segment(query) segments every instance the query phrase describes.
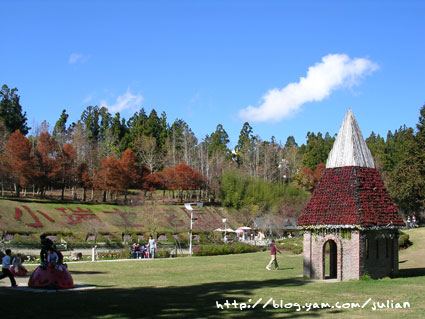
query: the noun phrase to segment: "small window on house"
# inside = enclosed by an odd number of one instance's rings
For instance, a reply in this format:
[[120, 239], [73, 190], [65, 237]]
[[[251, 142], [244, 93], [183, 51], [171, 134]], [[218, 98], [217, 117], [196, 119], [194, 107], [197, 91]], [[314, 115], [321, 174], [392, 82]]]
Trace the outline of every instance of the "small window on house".
[[379, 239], [376, 239], [376, 259], [379, 259]]

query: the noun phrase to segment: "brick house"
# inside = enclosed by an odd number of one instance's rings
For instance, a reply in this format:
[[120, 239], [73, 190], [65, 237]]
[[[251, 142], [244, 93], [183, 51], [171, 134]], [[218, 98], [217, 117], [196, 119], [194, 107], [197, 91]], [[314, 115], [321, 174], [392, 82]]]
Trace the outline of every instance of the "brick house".
[[304, 251], [303, 268], [304, 276], [318, 279], [333, 278], [340, 280], [358, 279], [367, 272], [372, 278], [381, 278], [398, 272], [398, 229], [404, 226], [404, 222], [398, 213], [397, 207], [390, 198], [381, 178], [379, 171], [375, 168], [373, 158], [363, 138], [352, 111], [348, 110], [326, 164], [326, 168], [317, 185], [312, 197], [298, 221], [298, 227], [304, 231]]

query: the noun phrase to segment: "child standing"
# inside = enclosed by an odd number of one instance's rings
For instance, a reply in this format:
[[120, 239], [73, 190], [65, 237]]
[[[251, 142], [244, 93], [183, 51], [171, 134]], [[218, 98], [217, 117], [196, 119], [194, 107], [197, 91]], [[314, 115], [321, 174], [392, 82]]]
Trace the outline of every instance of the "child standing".
[[11, 251], [10, 249], [6, 249], [6, 255], [3, 257], [2, 262], [2, 273], [0, 276], [0, 280], [6, 277], [9, 277], [11, 284], [12, 287], [16, 287], [17, 285], [15, 280], [12, 274], [9, 269], [11, 265]]

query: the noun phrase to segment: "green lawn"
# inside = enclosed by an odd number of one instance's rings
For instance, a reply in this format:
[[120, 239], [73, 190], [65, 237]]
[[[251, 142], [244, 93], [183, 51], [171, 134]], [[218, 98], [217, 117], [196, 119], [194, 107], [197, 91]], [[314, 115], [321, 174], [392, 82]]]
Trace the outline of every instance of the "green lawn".
[[[2, 318], [44, 318], [53, 312], [57, 318], [266, 318], [398, 318], [425, 318], [425, 259], [424, 248], [425, 228], [409, 232], [415, 245], [400, 253], [401, 277], [393, 279], [387, 278], [380, 280], [340, 282], [312, 282], [299, 277], [302, 273], [302, 257], [288, 252], [278, 256], [281, 269], [277, 271], [266, 271], [265, 267], [269, 260], [269, 253], [265, 252], [249, 254], [206, 257], [199, 257], [145, 261], [70, 264], [69, 268], [77, 284], [95, 285], [97, 289], [75, 292], [49, 293], [38, 293], [0, 288], [0, 297], [2, 301]], [[288, 309], [274, 309], [270, 303], [266, 308], [262, 308], [270, 298], [287, 303], [326, 303], [330, 304], [352, 302], [362, 304], [372, 297], [369, 304], [363, 309], [324, 309], [296, 311], [295, 307]], [[385, 302], [388, 300], [401, 303], [408, 301], [411, 309], [379, 309], [375, 311], [371, 309], [373, 302]], [[233, 304], [230, 309], [217, 309], [216, 301], [222, 304], [226, 301], [246, 302], [251, 306], [261, 298], [255, 309], [235, 310]]]

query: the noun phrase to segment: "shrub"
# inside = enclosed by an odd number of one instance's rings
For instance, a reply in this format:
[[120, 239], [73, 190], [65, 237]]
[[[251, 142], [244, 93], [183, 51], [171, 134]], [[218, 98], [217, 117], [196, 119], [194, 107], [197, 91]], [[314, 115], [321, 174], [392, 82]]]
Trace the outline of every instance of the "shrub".
[[133, 242], [137, 243], [139, 239], [136, 233], [132, 233], [131, 236], [131, 242]]
[[155, 253], [155, 258], [169, 258], [170, 256], [170, 251], [166, 249], [158, 249]]
[[115, 242], [109, 241], [108, 240], [105, 244], [105, 247], [110, 248], [115, 248], [113, 249], [122, 248], [124, 247], [122, 243]]
[[365, 272], [360, 278], [361, 281], [371, 281], [372, 279], [368, 273], [369, 272]]
[[412, 243], [409, 238], [410, 238], [409, 235], [400, 231], [399, 233], [398, 244], [399, 248], [407, 248], [412, 245]]
[[205, 243], [209, 242], [208, 236], [206, 234], [202, 233], [199, 234], [200, 240], [201, 243]]
[[303, 237], [295, 237], [293, 238], [288, 238], [280, 241], [276, 243], [278, 248], [284, 250], [290, 251], [295, 254], [299, 254], [303, 252]]
[[236, 243], [228, 245], [200, 245], [194, 248], [193, 253], [196, 256], [207, 256], [220, 255], [235, 254], [255, 252], [260, 251], [261, 248], [241, 243]]
[[174, 243], [175, 240], [172, 234], [168, 233], [164, 235], [166, 236], [168, 242], [170, 242]]
[[13, 239], [10, 243], [13, 246], [18, 247], [22, 247], [39, 248], [40, 244], [40, 242], [39, 238], [37, 239], [32, 238], [31, 236], [19, 234], [14, 234]]
[[178, 234], [178, 238], [179, 242], [183, 244], [184, 243], [189, 243], [189, 234], [187, 232], [183, 232]]

